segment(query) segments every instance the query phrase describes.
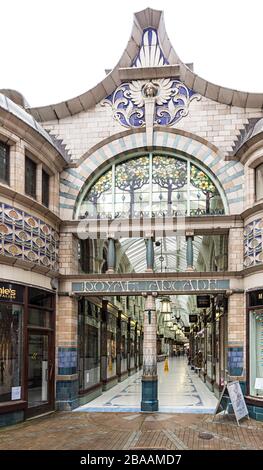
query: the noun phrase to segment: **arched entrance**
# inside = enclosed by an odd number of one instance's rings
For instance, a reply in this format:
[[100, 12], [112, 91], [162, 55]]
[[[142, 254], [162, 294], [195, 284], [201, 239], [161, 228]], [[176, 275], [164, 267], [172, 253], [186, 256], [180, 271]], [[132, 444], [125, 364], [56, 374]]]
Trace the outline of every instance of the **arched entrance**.
[[[96, 371], [105, 390], [143, 366], [141, 409], [145, 411], [158, 411], [157, 335], [163, 335], [165, 340], [158, 356], [171, 355], [178, 351], [186, 352], [185, 342], [191, 350], [190, 364], [201, 374], [201, 367], [197, 367], [197, 334], [204, 329], [200, 319], [198, 332], [189, 320], [189, 314], [196, 310], [196, 295], [205, 294], [214, 298], [219, 293], [224, 294], [230, 287], [230, 279], [225, 278], [226, 262], [227, 230], [223, 227], [215, 229], [212, 222], [214, 216], [223, 216], [229, 212], [228, 201], [221, 183], [208, 168], [194, 157], [189, 157], [181, 152], [154, 151], [125, 154], [102, 168], [83, 185], [75, 207], [76, 231], [80, 237], [78, 250], [83, 272], [72, 283], [72, 293], [82, 299], [87, 298], [99, 308], [95, 329]], [[173, 318], [163, 334], [157, 328], [163, 313], [159, 305], [164, 295], [169, 295], [172, 304], [177, 304], [179, 308], [184, 304], [184, 319], [182, 326]], [[79, 363], [83, 364], [83, 373], [90, 381], [93, 373], [91, 369], [85, 369], [85, 356], [87, 352], [84, 347]], [[209, 377], [213, 388], [216, 381], [214, 363]], [[87, 334], [91, 335], [91, 319], [86, 319], [90, 326]], [[216, 346], [214, 338], [212, 347], [206, 345], [207, 351]], [[222, 370], [218, 375], [218, 383], [222, 375]], [[87, 258], [83, 264], [83, 253]], [[204, 370], [204, 379], [208, 375]], [[194, 345], [190, 344], [194, 337]]]

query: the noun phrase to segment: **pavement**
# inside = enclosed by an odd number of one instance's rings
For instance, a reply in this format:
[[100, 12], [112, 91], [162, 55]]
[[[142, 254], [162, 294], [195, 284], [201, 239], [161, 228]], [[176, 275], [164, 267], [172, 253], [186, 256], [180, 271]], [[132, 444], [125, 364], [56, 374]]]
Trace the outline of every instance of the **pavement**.
[[0, 429], [0, 450], [138, 450], [142, 449], [179, 450], [263, 450], [263, 422], [245, 418], [237, 425], [235, 419], [229, 415], [218, 415], [213, 419], [213, 415], [209, 414], [135, 413], [127, 413], [81, 412], [77, 413], [67, 412], [55, 412], [48, 415], [29, 420], [20, 424]]

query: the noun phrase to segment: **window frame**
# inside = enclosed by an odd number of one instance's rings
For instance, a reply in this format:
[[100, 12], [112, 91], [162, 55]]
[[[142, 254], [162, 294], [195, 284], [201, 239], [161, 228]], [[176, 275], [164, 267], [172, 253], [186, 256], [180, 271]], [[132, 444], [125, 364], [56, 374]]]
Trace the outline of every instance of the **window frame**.
[[[152, 152], [141, 152], [131, 153], [122, 157], [115, 161], [110, 163], [102, 169], [94, 174], [92, 178], [89, 178], [79, 196], [74, 211], [74, 218], [79, 219], [86, 218], [81, 215], [81, 211], [82, 203], [84, 202], [87, 195], [91, 189], [101, 177], [111, 170], [112, 174], [112, 186], [111, 190], [112, 192], [111, 196], [112, 200], [112, 212], [109, 218], [116, 219], [115, 183], [115, 171], [117, 166], [130, 160], [134, 160], [138, 158], [148, 156], [149, 160], [149, 174], [150, 176], [149, 185], [151, 189], [153, 187], [152, 178], [152, 172], [153, 160], [156, 156], [167, 157], [171, 157], [187, 162], [187, 174], [188, 172], [186, 187], [187, 197], [188, 195], [187, 201], [186, 216], [199, 216], [191, 214], [190, 207], [191, 203], [190, 198], [190, 169], [192, 164], [194, 166], [199, 170], [205, 173], [205, 174], [211, 181], [215, 187], [221, 200], [224, 212], [216, 214], [211, 213], [201, 214], [201, 216], [214, 215], [229, 215], [229, 207], [227, 198], [224, 189], [216, 176], [205, 166], [200, 162], [190, 156], [186, 156], [176, 151], [174, 152], [154, 149]], [[153, 192], [150, 190], [149, 212], [152, 213], [152, 204]]]
[[[28, 153], [25, 153], [25, 167], [24, 182], [24, 186], [25, 194], [30, 197], [36, 200], [37, 198], [37, 164], [35, 160], [28, 155]], [[29, 164], [33, 164], [31, 168], [35, 167], [34, 168], [35, 170], [34, 181], [34, 194], [31, 193], [33, 192], [28, 191], [28, 188], [27, 183], [28, 185], [27, 176], [27, 162], [32, 162]]]
[[258, 188], [257, 179], [258, 170], [259, 170], [261, 166], [262, 170], [262, 180], [263, 178], [263, 162], [261, 163], [255, 167], [255, 176], [254, 180], [255, 188], [255, 201], [261, 201], [263, 198], [263, 188], [262, 190], [262, 194], [259, 198], [257, 188]]
[[3, 146], [6, 150], [6, 161], [7, 159], [5, 171], [6, 173], [6, 178], [2, 178], [0, 173], [0, 183], [10, 185], [10, 146], [0, 139], [0, 146]]
[[[48, 172], [43, 168], [42, 169], [42, 190], [41, 201], [44, 206], [48, 208], [49, 208], [50, 202], [50, 176]], [[45, 183], [44, 179], [47, 178], [47, 193], [45, 193], [44, 188], [45, 187], [43, 183]], [[45, 198], [45, 197], [47, 197], [46, 201]]]

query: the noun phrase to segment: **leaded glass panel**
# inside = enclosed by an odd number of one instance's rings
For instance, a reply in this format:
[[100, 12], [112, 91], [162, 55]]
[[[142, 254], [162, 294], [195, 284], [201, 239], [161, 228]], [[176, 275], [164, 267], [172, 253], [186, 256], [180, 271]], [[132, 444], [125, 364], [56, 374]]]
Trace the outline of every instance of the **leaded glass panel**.
[[130, 159], [118, 164], [113, 164], [111, 169], [102, 175], [90, 189], [82, 201], [80, 209], [80, 218], [106, 218], [149, 217], [185, 215], [195, 216], [213, 214], [224, 214], [224, 206], [218, 190], [211, 178], [200, 168], [185, 159], [168, 155], [150, 154]]
[[115, 217], [139, 217], [145, 215], [149, 215], [149, 157], [147, 156], [142, 157], [127, 161], [116, 166], [115, 179]]
[[112, 218], [112, 169], [102, 175], [91, 188], [84, 200], [82, 204], [82, 212], [86, 218]]
[[152, 186], [152, 198], [153, 204], [152, 211], [158, 215], [175, 215], [178, 213], [185, 213], [186, 209], [186, 201], [187, 199], [185, 190], [187, 186], [187, 162], [177, 158], [165, 156], [156, 156], [153, 157]]

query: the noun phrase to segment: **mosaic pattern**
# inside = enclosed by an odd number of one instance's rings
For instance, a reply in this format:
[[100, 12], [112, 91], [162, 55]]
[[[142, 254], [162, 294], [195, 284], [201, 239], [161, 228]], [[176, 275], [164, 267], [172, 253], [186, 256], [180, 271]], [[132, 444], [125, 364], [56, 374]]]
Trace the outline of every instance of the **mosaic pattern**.
[[252, 266], [263, 263], [262, 237], [263, 220], [261, 219], [257, 219], [245, 226], [244, 233], [244, 267], [248, 267]]
[[23, 211], [3, 203], [0, 206], [0, 254], [13, 257], [22, 260], [35, 263], [55, 271], [58, 271], [58, 255], [59, 235], [53, 228], [40, 219], [32, 216]]
[[162, 50], [159, 44], [159, 40], [157, 30], [153, 28], [146, 28], [143, 32], [142, 41], [139, 52], [135, 58], [132, 63], [132, 67], [148, 67], [168, 65], [169, 63], [167, 59], [164, 55]]
[[145, 126], [145, 99], [152, 98], [155, 100], [154, 125], [163, 126], [172, 126], [177, 123], [180, 119], [188, 114], [190, 102], [194, 99], [201, 99], [200, 95], [196, 93], [177, 79], [162, 78], [150, 82], [146, 80], [140, 80], [124, 83], [120, 86], [102, 102], [102, 106], [108, 105], [112, 108], [113, 118], [119, 122], [122, 126], [135, 128]]

